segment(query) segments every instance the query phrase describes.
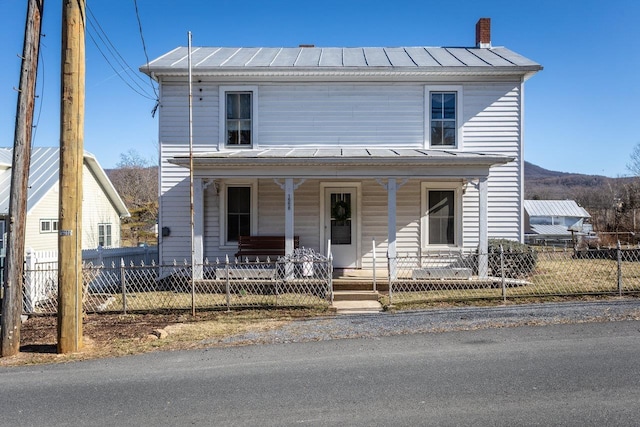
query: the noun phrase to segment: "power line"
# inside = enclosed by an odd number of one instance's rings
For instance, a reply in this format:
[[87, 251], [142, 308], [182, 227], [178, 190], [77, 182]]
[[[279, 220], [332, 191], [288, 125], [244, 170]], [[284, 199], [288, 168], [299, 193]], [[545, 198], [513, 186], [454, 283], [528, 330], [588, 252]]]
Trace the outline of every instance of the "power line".
[[[131, 67], [119, 52], [100, 25], [97, 19], [91, 10], [87, 7], [89, 22], [88, 33], [89, 37], [109, 66], [122, 81], [132, 90], [139, 95], [148, 99], [157, 101], [158, 97], [154, 85], [151, 86], [154, 91], [155, 97], [147, 92], [147, 89], [140, 84], [147, 81], [137, 73], [132, 71]], [[102, 49], [101, 44], [106, 48]]]
[[[39, 99], [39, 104], [38, 109], [32, 134], [31, 146], [33, 147], [35, 144], [39, 122], [42, 114], [42, 110], [44, 101], [44, 85], [46, 80], [44, 76], [45, 72], [44, 61], [44, 56], [41, 49], [39, 49], [39, 65], [38, 67], [40, 71], [37, 77], [40, 77], [41, 86], [35, 85], [39, 89], [40, 95], [35, 96]], [[45, 34], [41, 34], [41, 38], [45, 37]]]
[[118, 51], [114, 44], [113, 44], [95, 16], [89, 8], [88, 9], [91, 18], [89, 22], [90, 26], [97, 34], [100, 39], [107, 48], [113, 57], [119, 64], [128, 75], [138, 79], [143, 83], [146, 83], [146, 79], [142, 77], [140, 73], [136, 72], [128, 73], [133, 70], [132, 68]]
[[[136, 16], [138, 23], [139, 31], [147, 65], [147, 69], [149, 66], [149, 59], [144, 38], [141, 21], [138, 7], [137, 0], [133, 0], [135, 9]], [[156, 88], [151, 79], [150, 72], [149, 75], [149, 80], [152, 87], [157, 98], [160, 99]]]

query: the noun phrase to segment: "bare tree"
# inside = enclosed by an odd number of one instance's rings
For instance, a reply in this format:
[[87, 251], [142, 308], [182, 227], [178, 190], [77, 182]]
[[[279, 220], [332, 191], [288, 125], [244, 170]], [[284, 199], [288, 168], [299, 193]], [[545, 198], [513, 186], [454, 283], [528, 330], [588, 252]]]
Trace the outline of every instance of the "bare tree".
[[628, 162], [626, 166], [629, 171], [636, 177], [640, 177], [640, 143], [638, 143], [633, 149], [631, 154], [629, 164]]
[[155, 243], [156, 236], [153, 230], [157, 220], [158, 210], [158, 167], [153, 165], [151, 161], [142, 157], [136, 150], [132, 149], [120, 155], [120, 161], [115, 169], [109, 171], [109, 177], [131, 213], [131, 217], [123, 221], [121, 233], [123, 244]]

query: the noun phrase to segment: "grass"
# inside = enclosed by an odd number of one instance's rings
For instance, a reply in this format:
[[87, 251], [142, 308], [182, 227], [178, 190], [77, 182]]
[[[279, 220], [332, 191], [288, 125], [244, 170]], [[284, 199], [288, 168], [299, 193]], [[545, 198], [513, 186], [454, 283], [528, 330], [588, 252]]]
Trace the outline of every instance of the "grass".
[[[505, 291], [507, 299], [521, 299], [527, 301], [552, 300], [556, 298], [605, 295], [615, 295], [640, 292], [640, 262], [621, 262], [621, 290], [618, 286], [618, 261], [603, 259], [575, 259], [562, 252], [539, 253], [535, 269], [531, 274], [520, 279], [527, 283], [520, 286], [508, 283]], [[457, 303], [466, 304], [471, 301], [475, 306], [482, 301], [496, 300], [503, 303], [503, 293], [498, 280], [493, 288], [485, 286], [473, 286], [471, 282], [460, 282], [448, 284], [443, 280], [437, 289], [431, 284], [431, 289], [412, 292], [393, 292], [392, 297], [394, 306], [401, 307], [432, 305], [442, 303]], [[382, 300], [383, 305], [389, 305], [389, 298], [385, 296]]]

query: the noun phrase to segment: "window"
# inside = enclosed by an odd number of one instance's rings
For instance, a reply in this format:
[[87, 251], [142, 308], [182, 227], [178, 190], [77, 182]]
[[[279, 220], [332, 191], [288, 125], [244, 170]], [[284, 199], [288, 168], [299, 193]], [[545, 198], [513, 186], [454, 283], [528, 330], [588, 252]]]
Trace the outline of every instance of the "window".
[[4, 250], [5, 246], [5, 242], [6, 238], [5, 233], [5, 222], [4, 220], [0, 220], [0, 251]]
[[459, 85], [433, 85], [429, 86], [425, 86], [424, 96], [426, 117], [425, 118], [425, 148], [443, 148], [447, 149], [456, 148], [462, 148], [463, 86]]
[[219, 86], [219, 149], [252, 148], [257, 148], [257, 98], [258, 86]]
[[40, 233], [57, 233], [58, 229], [58, 220], [50, 219], [41, 219], [40, 222]]
[[226, 242], [237, 242], [240, 235], [251, 235], [251, 187], [238, 186], [227, 187], [227, 204], [226, 227]]
[[252, 92], [226, 92], [226, 146], [252, 146]]
[[428, 245], [455, 245], [455, 218], [454, 191], [449, 191], [433, 190], [428, 192], [427, 198], [428, 200]]
[[112, 224], [98, 224], [98, 245], [102, 247], [112, 247]]
[[422, 247], [427, 248], [431, 246], [457, 247], [462, 245], [462, 182], [436, 182], [426, 183], [422, 182], [422, 208], [421, 233]]
[[240, 235], [247, 235], [258, 234], [258, 221], [257, 217], [258, 209], [258, 203], [257, 199], [258, 191], [258, 179], [232, 179], [220, 182], [219, 195], [220, 200], [219, 207], [219, 232], [220, 247], [230, 249], [237, 247], [237, 242]]
[[431, 119], [430, 140], [431, 146], [456, 146], [456, 100], [457, 94], [454, 92], [431, 92], [430, 97], [430, 109]]

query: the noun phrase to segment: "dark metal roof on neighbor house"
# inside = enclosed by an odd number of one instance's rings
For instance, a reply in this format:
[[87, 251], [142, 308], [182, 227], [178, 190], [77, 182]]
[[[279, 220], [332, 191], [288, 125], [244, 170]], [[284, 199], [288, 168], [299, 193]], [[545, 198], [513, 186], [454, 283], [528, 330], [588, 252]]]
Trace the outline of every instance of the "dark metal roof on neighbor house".
[[[36, 147], [31, 150], [31, 158], [29, 172], [27, 207], [27, 213], [50, 191], [58, 184], [59, 176], [59, 147]], [[100, 183], [121, 217], [126, 217], [130, 216], [124, 203], [93, 155], [85, 151], [84, 161]], [[12, 148], [6, 148], [0, 147], [0, 216], [8, 215], [11, 179]]]
[[[300, 47], [293, 48], [257, 47], [192, 47], [191, 55], [192, 73], [204, 75], [235, 71], [239, 73], [253, 71], [271, 72], [284, 70], [295, 71], [323, 71], [328, 72], [357, 70], [375, 72], [405, 72], [458, 73], [463, 72], [482, 73], [516, 73], [530, 75], [542, 69], [541, 65], [504, 47], [477, 48], [459, 47]], [[139, 68], [143, 73], [159, 75], [178, 75], [188, 72], [188, 47], [179, 47]]]

